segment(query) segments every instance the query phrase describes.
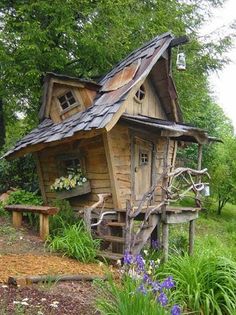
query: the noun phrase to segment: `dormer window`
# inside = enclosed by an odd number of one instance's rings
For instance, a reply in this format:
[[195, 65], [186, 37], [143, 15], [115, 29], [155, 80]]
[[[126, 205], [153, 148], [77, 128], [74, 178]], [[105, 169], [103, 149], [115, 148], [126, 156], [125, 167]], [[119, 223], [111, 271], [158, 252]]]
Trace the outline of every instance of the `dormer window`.
[[65, 110], [70, 107], [77, 103], [77, 102], [72, 92], [73, 91], [68, 91], [67, 93], [59, 97], [58, 96], [59, 103], [60, 101], [60, 105], [63, 111], [64, 110]]

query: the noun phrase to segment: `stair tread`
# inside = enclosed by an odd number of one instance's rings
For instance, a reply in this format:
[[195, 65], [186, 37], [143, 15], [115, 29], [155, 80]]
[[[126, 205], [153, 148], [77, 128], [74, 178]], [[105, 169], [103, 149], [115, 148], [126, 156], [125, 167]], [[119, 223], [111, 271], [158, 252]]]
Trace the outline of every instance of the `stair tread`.
[[120, 243], [124, 243], [125, 241], [124, 237], [115, 236], [109, 235], [105, 235], [101, 237], [103, 239], [107, 241]]
[[109, 226], [113, 226], [124, 227], [125, 225], [125, 223], [123, 222], [115, 222], [110, 221], [107, 223]]
[[[105, 236], [101, 236], [101, 237], [103, 240], [111, 242], [115, 242], [123, 244], [125, 243], [125, 241], [124, 237], [115, 236], [111, 235], [103, 235]], [[142, 241], [141, 239], [137, 239], [136, 242], [136, 244], [140, 243]]]
[[99, 251], [97, 254], [98, 257], [106, 258], [112, 260], [117, 260], [115, 261], [122, 259], [124, 255], [120, 253], [115, 253], [108, 251]]

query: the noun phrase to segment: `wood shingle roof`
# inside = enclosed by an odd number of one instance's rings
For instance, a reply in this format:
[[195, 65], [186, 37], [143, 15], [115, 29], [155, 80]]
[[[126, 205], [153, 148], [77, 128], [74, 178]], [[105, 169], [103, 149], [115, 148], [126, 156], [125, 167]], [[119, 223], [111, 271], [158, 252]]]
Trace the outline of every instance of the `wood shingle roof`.
[[94, 129], [100, 129], [105, 128], [108, 123], [111, 122], [114, 116], [121, 107], [133, 87], [140, 82], [145, 79], [159, 59], [168, 48], [173, 40], [173, 36], [169, 32], [156, 37], [133, 52], [118, 64], [108, 73], [102, 78], [96, 87], [98, 90], [97, 95], [92, 106], [87, 109], [83, 112], [78, 113], [60, 123], [54, 123], [50, 118], [45, 118], [38, 126], [22, 139], [16, 143], [15, 147], [6, 153], [4, 157], [10, 157], [27, 147], [31, 147], [40, 144], [53, 142], [71, 137], [76, 133], [82, 131], [88, 131]]

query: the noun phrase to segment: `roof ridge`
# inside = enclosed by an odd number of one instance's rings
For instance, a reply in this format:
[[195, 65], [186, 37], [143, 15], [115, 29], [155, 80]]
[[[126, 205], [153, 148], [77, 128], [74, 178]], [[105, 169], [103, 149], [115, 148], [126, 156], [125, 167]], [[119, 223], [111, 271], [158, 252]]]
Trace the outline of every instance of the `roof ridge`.
[[111, 70], [106, 73], [98, 82], [99, 85], [109, 74], [110, 73], [116, 68], [118, 68], [120, 64], [121, 64], [131, 56], [138, 52], [138, 51], [142, 51], [142, 50], [153, 42], [160, 40], [168, 36], [173, 36], [171, 32], [169, 31], [167, 32], [156, 36], [147, 42], [145, 42], [142, 46], [137, 48], [124, 57], [123, 59], [113, 66]]

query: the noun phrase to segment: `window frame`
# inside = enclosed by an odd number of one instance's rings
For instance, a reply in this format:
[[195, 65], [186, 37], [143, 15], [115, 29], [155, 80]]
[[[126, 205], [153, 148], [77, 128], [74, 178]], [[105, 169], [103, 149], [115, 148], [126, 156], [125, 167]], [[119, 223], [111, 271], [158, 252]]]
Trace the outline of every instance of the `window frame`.
[[66, 162], [69, 161], [75, 160], [79, 160], [81, 170], [83, 175], [86, 176], [86, 172], [85, 159], [84, 155], [80, 153], [76, 154], [71, 153], [71, 154], [60, 155], [57, 157], [59, 170], [60, 170], [60, 176], [68, 176], [69, 174], [69, 173], [66, 166]]
[[[78, 106], [82, 107], [82, 103], [79, 101], [74, 92], [72, 89], [69, 89], [60, 94], [56, 96], [57, 98], [58, 103], [60, 107], [60, 115], [62, 115], [66, 113], [74, 108], [78, 107]], [[69, 102], [66, 103], [70, 105], [66, 108], [64, 109], [63, 110], [62, 105], [60, 101], [60, 98], [64, 96], [65, 98], [67, 93], [71, 93], [75, 101], [75, 103], [71, 104], [67, 103]], [[67, 99], [66, 100], [67, 102]]]
[[[134, 99], [137, 103], [142, 104], [146, 96], [146, 89], [144, 83], [143, 85], [142, 83], [136, 92], [134, 96]], [[141, 99], [140, 100], [140, 96], [141, 94], [143, 95]], [[137, 95], [138, 93], [139, 97]], [[140, 92], [141, 90], [141, 93]]]
[[[149, 155], [149, 151], [144, 149], [140, 149], [139, 152], [139, 166], [144, 166], [149, 165], [150, 161]], [[145, 155], [146, 157], [144, 158], [148, 160], [144, 161], [142, 160], [143, 156], [141, 155]]]

